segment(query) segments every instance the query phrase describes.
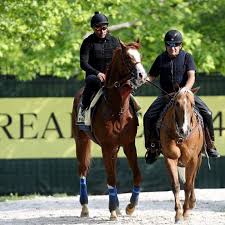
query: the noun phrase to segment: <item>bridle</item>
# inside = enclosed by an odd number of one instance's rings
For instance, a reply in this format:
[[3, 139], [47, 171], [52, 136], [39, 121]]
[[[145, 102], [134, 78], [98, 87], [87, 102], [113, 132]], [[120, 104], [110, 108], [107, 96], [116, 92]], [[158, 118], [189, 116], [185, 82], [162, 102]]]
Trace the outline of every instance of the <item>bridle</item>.
[[[113, 84], [109, 85], [110, 86], [105, 86], [106, 89], [111, 89], [115, 88], [118, 89], [122, 87], [127, 84], [128, 85], [133, 89], [135, 89], [136, 88], [135, 81], [137, 78], [136, 65], [142, 62], [137, 61], [132, 63], [128, 56], [124, 51], [122, 47], [120, 52], [123, 65], [124, 65], [126, 72], [126, 76], [119, 80], [114, 81]], [[112, 114], [113, 117], [117, 117], [122, 115], [125, 111], [126, 110], [122, 107], [121, 107], [119, 112], [115, 114]], [[107, 104], [110, 104], [108, 100], [106, 95], [104, 95], [104, 99]]]
[[137, 79], [136, 66], [138, 64], [142, 62], [137, 61], [133, 63], [130, 62], [129, 57], [125, 54], [123, 49], [121, 49], [121, 56], [122, 62], [124, 65], [127, 71], [127, 75], [120, 80], [116, 81], [115, 81], [112, 85], [108, 86], [105, 87], [109, 89], [114, 88], [118, 88], [122, 86], [124, 85], [122, 84], [128, 84], [130, 85], [132, 89], [134, 89], [136, 88], [135, 81]]
[[[193, 110], [192, 114], [194, 114], [196, 116], [197, 122], [195, 126], [189, 129], [187, 134], [185, 135], [180, 133], [178, 125], [176, 120], [176, 116], [175, 119], [176, 127], [175, 131], [176, 139], [176, 143], [179, 145], [183, 144], [184, 141], [188, 140], [192, 133], [202, 124], [201, 121], [197, 115], [197, 111], [196, 113], [194, 109]], [[172, 98], [170, 101], [170, 102], [167, 107], [167, 109], [171, 107], [173, 107], [175, 109], [176, 99], [179, 93], [179, 90]], [[166, 129], [168, 133], [173, 133], [173, 130], [164, 124], [162, 123], [162, 119], [161, 122], [161, 127], [167, 128]], [[174, 111], [175, 114], [175, 110]], [[173, 138], [172, 136], [171, 138]]]

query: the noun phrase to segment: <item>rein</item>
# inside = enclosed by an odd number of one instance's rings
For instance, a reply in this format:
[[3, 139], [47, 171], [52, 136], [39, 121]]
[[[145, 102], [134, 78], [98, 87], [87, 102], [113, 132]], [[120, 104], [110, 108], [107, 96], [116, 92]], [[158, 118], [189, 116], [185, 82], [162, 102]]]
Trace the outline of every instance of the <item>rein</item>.
[[199, 122], [198, 120], [196, 124], [193, 128], [189, 129], [188, 135], [185, 137], [183, 137], [183, 136], [179, 134], [179, 132], [177, 128], [177, 125], [176, 128], [176, 133], [178, 136], [178, 138], [176, 142], [179, 146], [181, 144], [185, 141], [188, 140], [193, 132], [198, 128]]
[[[190, 128], [187, 135], [185, 136], [181, 134], [180, 135], [179, 129], [176, 121], [176, 129], [175, 133], [177, 140], [176, 138], [176, 143], [179, 145], [181, 145], [183, 142], [188, 140], [193, 132], [199, 127], [200, 124], [201, 126], [201, 120], [200, 120], [196, 111], [195, 112], [194, 110], [192, 114], [196, 116], [197, 123], [196, 124], [193, 128]], [[175, 94], [172, 98], [168, 105], [167, 110], [166, 109], [165, 114], [166, 112], [170, 107], [174, 107], [175, 99], [179, 93], [179, 92]], [[165, 130], [167, 130], [169, 134], [173, 133], [175, 131], [171, 128], [170, 128], [164, 124], [162, 123], [163, 117], [161, 120], [161, 126], [159, 126], [167, 129]], [[169, 136], [172, 138], [175, 138], [171, 136], [173, 135], [171, 135]]]

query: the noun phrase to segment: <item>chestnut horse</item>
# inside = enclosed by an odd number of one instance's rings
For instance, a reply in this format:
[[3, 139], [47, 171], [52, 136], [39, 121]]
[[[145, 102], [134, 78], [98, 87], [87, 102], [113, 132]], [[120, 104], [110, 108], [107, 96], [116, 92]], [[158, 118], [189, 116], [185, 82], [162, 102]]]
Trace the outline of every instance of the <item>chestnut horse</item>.
[[[187, 219], [189, 210], [195, 206], [196, 199], [194, 189], [196, 176], [201, 163], [201, 152], [203, 145], [203, 127], [201, 118], [194, 107], [195, 103], [194, 98], [194, 93], [199, 89], [192, 89], [192, 91], [185, 88], [182, 88], [174, 95], [162, 120], [160, 131], [160, 139], [162, 150], [167, 168], [171, 179], [172, 189], [175, 199], [175, 209], [176, 213], [175, 218], [175, 222], [177, 222], [183, 218]], [[185, 179], [186, 181], [184, 185], [185, 199], [182, 210], [179, 197], [180, 186], [178, 172], [178, 166], [181, 166], [185, 168]]]
[[[121, 145], [128, 160], [131, 169], [133, 173], [133, 186], [131, 198], [126, 210], [128, 214], [132, 214], [138, 202], [138, 198], [140, 190], [141, 176], [137, 160], [137, 156], [135, 143], [135, 139], [137, 131], [137, 119], [134, 111], [130, 105], [130, 98], [132, 90], [142, 85], [145, 81], [147, 75], [141, 62], [141, 58], [138, 50], [140, 46], [138, 41], [127, 45], [121, 43], [121, 47], [114, 50], [112, 61], [107, 71], [105, 84], [103, 90], [104, 96], [97, 105], [94, 118], [92, 122], [92, 130], [97, 143], [101, 147], [103, 159], [107, 177], [107, 182], [109, 197], [109, 209], [111, 214], [110, 219], [112, 220], [116, 220], [119, 213], [119, 204], [116, 185], [116, 168], [117, 154]], [[80, 202], [82, 206], [81, 217], [85, 217], [89, 216], [88, 205], [88, 200], [86, 178], [88, 172], [90, 161], [91, 141], [87, 134], [76, 125], [77, 111], [81, 93], [79, 93], [74, 100], [72, 118], [73, 123], [72, 125], [73, 133], [76, 145], [76, 154], [78, 162], [80, 181]]]

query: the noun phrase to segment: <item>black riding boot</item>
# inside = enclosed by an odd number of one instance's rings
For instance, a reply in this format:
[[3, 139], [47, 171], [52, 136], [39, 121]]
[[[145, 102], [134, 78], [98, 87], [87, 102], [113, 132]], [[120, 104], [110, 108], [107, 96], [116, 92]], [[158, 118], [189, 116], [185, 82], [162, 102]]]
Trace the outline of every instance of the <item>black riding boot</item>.
[[144, 127], [145, 145], [147, 151], [145, 155], [145, 160], [147, 164], [151, 164], [155, 162], [158, 158], [160, 154], [160, 145], [158, 135], [156, 129], [156, 122], [148, 119], [146, 114], [145, 113], [144, 120]]
[[96, 94], [101, 87], [102, 85], [100, 79], [95, 75], [90, 75], [86, 78], [85, 82], [86, 84], [83, 92], [82, 99], [82, 104], [81, 106], [83, 110], [89, 107], [92, 99], [95, 94]]
[[209, 128], [205, 128], [205, 134], [206, 146], [206, 150], [209, 157], [215, 158], [219, 158], [220, 156], [214, 144], [214, 140], [212, 140], [211, 136], [210, 138], [210, 133], [208, 129]]
[[166, 105], [169, 101], [169, 99], [168, 99], [163, 96], [159, 96], [152, 104], [146, 112], [144, 116], [144, 131], [145, 143], [145, 147], [147, 151], [145, 155], [145, 159], [147, 164], [151, 164], [155, 162], [158, 158], [160, 154], [160, 148], [159, 137], [158, 133], [156, 129], [156, 124], [160, 114]]
[[145, 160], [147, 164], [151, 164], [155, 162], [158, 158], [160, 154], [161, 150], [160, 149], [160, 143], [158, 142], [152, 142], [149, 148], [147, 148], [147, 151], [145, 155]]
[[214, 131], [213, 124], [212, 113], [204, 102], [197, 96], [195, 96], [195, 104], [200, 113], [203, 118], [204, 123], [206, 128], [205, 129], [205, 138], [207, 147], [206, 148], [209, 157], [213, 157], [215, 158], [220, 157], [220, 156], [217, 150], [214, 145]]

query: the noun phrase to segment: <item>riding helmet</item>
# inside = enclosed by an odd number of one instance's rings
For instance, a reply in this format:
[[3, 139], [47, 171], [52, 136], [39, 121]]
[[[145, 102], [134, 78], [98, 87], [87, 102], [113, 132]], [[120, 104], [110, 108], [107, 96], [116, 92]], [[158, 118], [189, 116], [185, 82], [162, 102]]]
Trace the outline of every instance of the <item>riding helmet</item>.
[[181, 32], [180, 32], [177, 30], [169, 30], [165, 35], [164, 40], [165, 44], [169, 44], [167, 45], [174, 44], [181, 44], [183, 40]]
[[108, 19], [105, 15], [98, 12], [95, 12], [95, 14], [91, 19], [91, 27], [96, 27], [94, 26], [104, 24], [108, 25]]

